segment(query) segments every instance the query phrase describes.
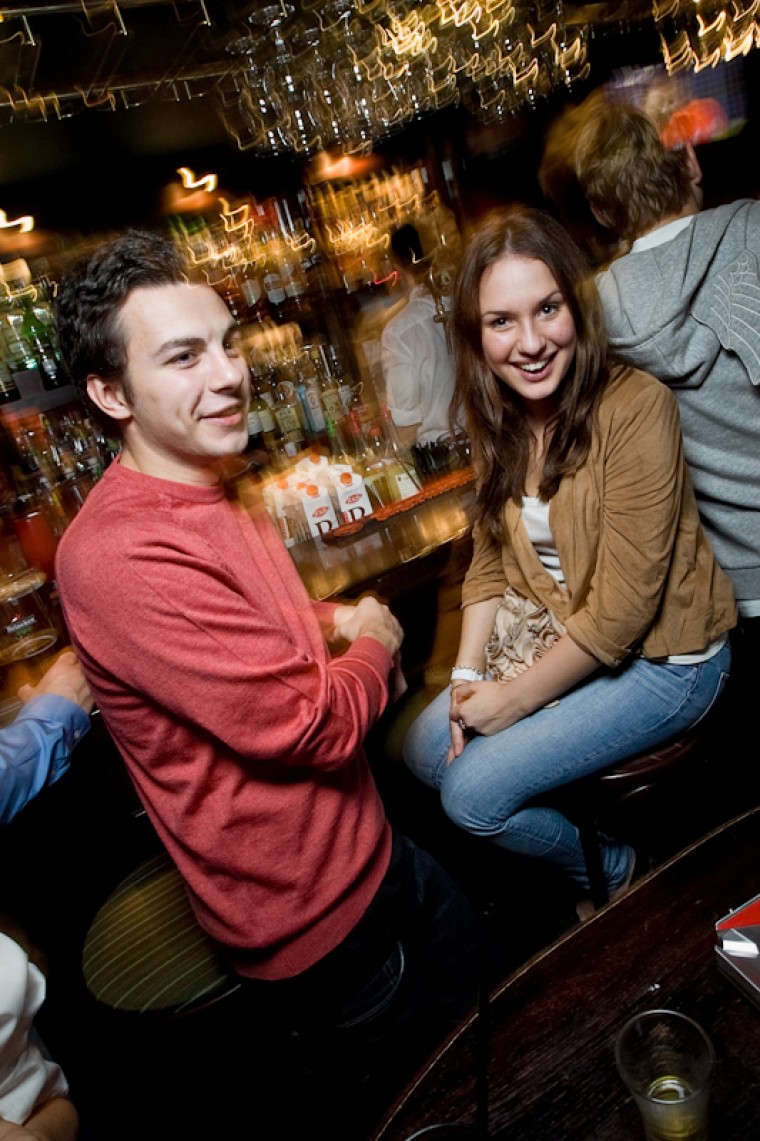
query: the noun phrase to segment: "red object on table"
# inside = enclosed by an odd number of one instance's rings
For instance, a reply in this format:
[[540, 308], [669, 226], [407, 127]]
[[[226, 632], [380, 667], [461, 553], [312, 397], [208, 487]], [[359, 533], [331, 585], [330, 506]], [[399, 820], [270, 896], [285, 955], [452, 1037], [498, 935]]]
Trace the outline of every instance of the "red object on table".
[[58, 542], [47, 517], [43, 510], [35, 508], [16, 516], [13, 521], [18, 540], [27, 563], [31, 566], [36, 566], [43, 571], [50, 582], [55, 580], [54, 560]]

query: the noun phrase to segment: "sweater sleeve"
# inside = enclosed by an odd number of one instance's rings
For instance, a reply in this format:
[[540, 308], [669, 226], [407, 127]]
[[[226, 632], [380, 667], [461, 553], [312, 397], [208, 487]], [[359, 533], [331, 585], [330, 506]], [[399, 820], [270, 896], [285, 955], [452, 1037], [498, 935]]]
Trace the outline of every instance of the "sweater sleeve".
[[[74, 641], [103, 710], [133, 702], [144, 712], [134, 719], [134, 733], [150, 732], [150, 708], [156, 709], [160, 721], [179, 724], [210, 740], [214, 737], [247, 761], [334, 769], [354, 761], [368, 731], [385, 706], [392, 658], [378, 641], [360, 637], [340, 658], [330, 658], [319, 623], [327, 608], [313, 606], [286, 551], [264, 545], [242, 574], [240, 566], [227, 565], [217, 542], [162, 519], [141, 518], [139, 536], [114, 534], [107, 568], [78, 551], [75, 564], [64, 567], [64, 602]], [[114, 615], [112, 631], [102, 616]]]
[[654, 381], [635, 390], [626, 390], [624, 399], [617, 401], [602, 439], [603, 489], [599, 541], [594, 569], [583, 606], [566, 620], [567, 631], [581, 647], [609, 666], [615, 666], [643, 641], [658, 612], [670, 566], [681, 509], [684, 484], [684, 467], [678, 408], [674, 395], [663, 385]]

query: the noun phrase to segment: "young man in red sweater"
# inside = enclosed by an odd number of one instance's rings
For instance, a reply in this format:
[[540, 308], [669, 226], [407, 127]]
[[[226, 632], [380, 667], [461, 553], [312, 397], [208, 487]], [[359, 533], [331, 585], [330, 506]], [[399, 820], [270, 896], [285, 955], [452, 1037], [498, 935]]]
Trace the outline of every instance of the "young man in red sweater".
[[389, 681], [403, 632], [388, 608], [368, 596], [354, 606], [311, 601], [263, 506], [245, 511], [221, 479], [222, 462], [246, 448], [249, 372], [235, 320], [213, 288], [191, 280], [174, 244], [157, 234], [132, 230], [97, 250], [61, 282], [56, 313], [61, 350], [73, 382], [89, 409], [121, 434], [122, 448], [61, 540], [56, 571], [69, 630], [99, 706], [159, 837], [184, 877], [198, 919], [239, 975], [252, 1018], [316, 1045], [310, 1057], [329, 1047], [372, 1068], [378, 1042], [398, 1049], [417, 1007], [444, 1028], [468, 1012], [475, 998], [477, 940], [469, 904], [433, 860], [390, 827], [363, 750], [364, 738], [389, 701]]

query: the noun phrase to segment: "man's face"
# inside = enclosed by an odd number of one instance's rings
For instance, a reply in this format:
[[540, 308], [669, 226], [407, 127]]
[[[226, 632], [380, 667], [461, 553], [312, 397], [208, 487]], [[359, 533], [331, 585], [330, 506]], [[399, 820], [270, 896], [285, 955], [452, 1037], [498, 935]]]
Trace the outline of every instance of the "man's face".
[[236, 323], [221, 298], [208, 286], [181, 283], [133, 290], [122, 308], [119, 319], [127, 357], [127, 387], [122, 394], [129, 410], [123, 422], [124, 449], [123, 462], [147, 474], [187, 483], [215, 483], [220, 459], [241, 453], [247, 445], [247, 410], [249, 398], [249, 372]]

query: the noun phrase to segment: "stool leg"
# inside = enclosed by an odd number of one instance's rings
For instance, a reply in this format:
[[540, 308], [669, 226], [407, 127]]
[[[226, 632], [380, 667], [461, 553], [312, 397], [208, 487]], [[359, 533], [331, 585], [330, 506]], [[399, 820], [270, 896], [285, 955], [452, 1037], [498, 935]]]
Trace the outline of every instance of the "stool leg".
[[595, 907], [599, 908], [609, 901], [609, 897], [606, 880], [604, 875], [601, 852], [595, 821], [591, 819], [585, 821], [578, 825], [579, 838], [582, 846], [590, 887], [590, 897]]

